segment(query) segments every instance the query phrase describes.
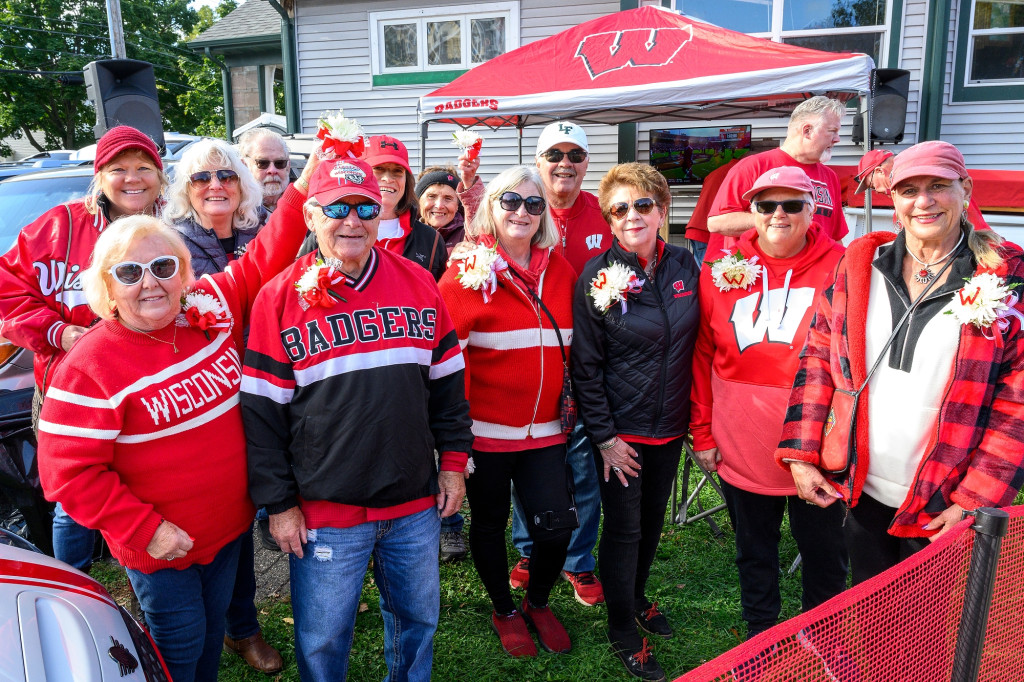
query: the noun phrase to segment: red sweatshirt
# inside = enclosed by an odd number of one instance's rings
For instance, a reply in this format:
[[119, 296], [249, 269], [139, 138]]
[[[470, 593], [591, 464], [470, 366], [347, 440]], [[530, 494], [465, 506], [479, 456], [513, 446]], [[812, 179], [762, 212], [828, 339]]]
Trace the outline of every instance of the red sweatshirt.
[[566, 210], [551, 209], [550, 211], [562, 238], [555, 248], [555, 253], [565, 258], [577, 274], [582, 272], [583, 268], [590, 259], [605, 252], [611, 246], [612, 238], [611, 231], [601, 212], [597, 197], [590, 193], [581, 191], [572, 206]]
[[[709, 263], [703, 265], [698, 288], [701, 314], [701, 323], [694, 355], [690, 427], [696, 451], [718, 447], [722, 460], [717, 471], [728, 483], [750, 492], [769, 495], [790, 495], [796, 493], [792, 477], [775, 464], [774, 455], [782, 428], [789, 395], [820, 289], [842, 256], [844, 248], [812, 226], [807, 235], [807, 244], [796, 256], [786, 259], [770, 259], [758, 247], [756, 230], [745, 232], [736, 248], [745, 258], [757, 257], [762, 270], [750, 289], [736, 288], [722, 292], [713, 282]], [[766, 286], [771, 310], [762, 309]]]

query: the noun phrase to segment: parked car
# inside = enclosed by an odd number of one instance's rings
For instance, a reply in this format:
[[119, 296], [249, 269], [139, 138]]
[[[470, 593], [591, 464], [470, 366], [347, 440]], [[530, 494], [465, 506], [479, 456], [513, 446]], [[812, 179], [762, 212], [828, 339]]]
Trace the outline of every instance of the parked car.
[[170, 676], [149, 634], [116, 602], [99, 582], [62, 562], [44, 555], [22, 539], [0, 530], [0, 633], [0, 678], [7, 682], [29, 682], [35, 680], [84, 680], [111, 681], [126, 678], [151, 682], [169, 682]]

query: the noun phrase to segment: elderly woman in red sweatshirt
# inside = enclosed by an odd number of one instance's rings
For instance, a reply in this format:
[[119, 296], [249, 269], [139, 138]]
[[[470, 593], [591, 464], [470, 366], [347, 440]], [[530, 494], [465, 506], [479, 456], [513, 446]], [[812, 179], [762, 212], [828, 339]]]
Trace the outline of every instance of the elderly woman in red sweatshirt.
[[[250, 532], [254, 510], [247, 490], [246, 451], [239, 396], [242, 373], [240, 351], [252, 304], [261, 285], [290, 264], [307, 230], [301, 214], [302, 196], [293, 186], [284, 193], [272, 218], [240, 259], [229, 264], [225, 271], [194, 281], [188, 251], [176, 231], [150, 216], [125, 217], [107, 226], [97, 241], [90, 267], [82, 276], [89, 305], [102, 320], [82, 336], [59, 367], [48, 390], [39, 423], [40, 476], [48, 499], [60, 501], [73, 517], [102, 533], [116, 559], [126, 568], [155, 641], [174, 681], [215, 680], [224, 637], [224, 616], [232, 593], [242, 534]], [[315, 158], [304, 170], [303, 180], [316, 168]]]
[[818, 295], [844, 250], [812, 224], [814, 212], [813, 185], [802, 169], [782, 166], [762, 174], [742, 197], [750, 202], [755, 224], [725, 256], [703, 265], [699, 290], [702, 323], [694, 356], [691, 428], [697, 457], [705, 470], [718, 472], [735, 533], [736, 561], [740, 579], [742, 614], [750, 638], [774, 625], [781, 610], [778, 549], [782, 519], [788, 506], [791, 531], [802, 555], [802, 607], [807, 611], [845, 589], [847, 563], [841, 528], [843, 514], [838, 507], [823, 509], [801, 503], [792, 479], [774, 463], [774, 451], [784, 422], [786, 403]]

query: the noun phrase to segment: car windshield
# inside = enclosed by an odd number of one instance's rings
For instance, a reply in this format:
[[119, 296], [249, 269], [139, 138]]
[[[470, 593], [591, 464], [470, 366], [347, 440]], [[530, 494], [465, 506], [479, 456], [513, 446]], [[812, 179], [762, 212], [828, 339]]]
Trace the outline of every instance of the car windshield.
[[47, 210], [66, 201], [84, 196], [93, 176], [82, 174], [0, 182], [0, 253], [5, 253], [15, 243], [20, 230]]

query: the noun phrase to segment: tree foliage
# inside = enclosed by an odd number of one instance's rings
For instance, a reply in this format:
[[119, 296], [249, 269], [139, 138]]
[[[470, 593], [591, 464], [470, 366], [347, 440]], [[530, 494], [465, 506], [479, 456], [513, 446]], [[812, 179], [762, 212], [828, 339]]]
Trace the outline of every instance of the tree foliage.
[[[94, 109], [87, 101], [83, 83], [61, 83], [59, 73], [78, 72], [91, 61], [110, 58], [111, 51], [104, 0], [0, 0], [0, 139], [25, 136], [39, 151], [57, 147], [73, 149], [93, 142]], [[165, 130], [211, 134], [223, 131], [223, 111], [219, 67], [188, 50], [185, 43], [236, 6], [235, 0], [225, 0], [215, 11], [205, 7], [197, 11], [188, 6], [188, 0], [120, 0], [126, 57], [153, 63]], [[8, 146], [0, 144], [0, 153], [10, 154]]]

